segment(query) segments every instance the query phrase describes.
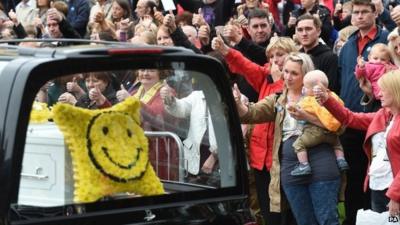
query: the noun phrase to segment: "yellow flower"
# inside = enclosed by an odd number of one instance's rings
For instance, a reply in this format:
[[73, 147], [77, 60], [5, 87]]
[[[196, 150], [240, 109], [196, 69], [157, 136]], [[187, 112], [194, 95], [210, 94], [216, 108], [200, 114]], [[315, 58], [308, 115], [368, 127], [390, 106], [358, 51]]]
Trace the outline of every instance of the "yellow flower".
[[91, 110], [79, 108], [66, 104], [59, 103], [54, 106], [53, 111], [54, 120], [64, 135], [66, 141], [72, 157], [75, 184], [74, 197], [74, 202], [90, 202], [95, 201], [103, 197], [117, 193], [129, 192], [144, 196], [161, 194], [165, 193], [162, 185], [159, 179], [156, 175], [149, 161], [148, 150], [148, 141], [143, 131], [140, 126], [140, 102], [135, 98], [129, 98], [123, 102], [116, 105], [111, 108], [99, 110]]
[[51, 112], [47, 106], [47, 105], [48, 104], [35, 101], [34, 101], [31, 112], [30, 117], [30, 122], [33, 123], [46, 123], [51, 117]]

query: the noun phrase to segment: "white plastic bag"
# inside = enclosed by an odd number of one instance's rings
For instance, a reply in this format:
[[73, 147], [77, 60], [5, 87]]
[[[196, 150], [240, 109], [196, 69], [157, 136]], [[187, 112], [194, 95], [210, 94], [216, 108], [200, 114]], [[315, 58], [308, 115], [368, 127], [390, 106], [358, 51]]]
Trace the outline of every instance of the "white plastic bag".
[[390, 217], [388, 211], [382, 213], [378, 213], [371, 210], [367, 210], [359, 209], [357, 213], [356, 221], [356, 225], [400, 225], [400, 220], [399, 216], [394, 217]]

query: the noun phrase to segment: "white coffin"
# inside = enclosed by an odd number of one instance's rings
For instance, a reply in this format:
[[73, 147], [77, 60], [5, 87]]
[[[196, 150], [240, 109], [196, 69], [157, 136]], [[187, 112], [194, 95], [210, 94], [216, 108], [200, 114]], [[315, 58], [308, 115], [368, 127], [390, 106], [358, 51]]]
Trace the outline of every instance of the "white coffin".
[[31, 124], [28, 126], [26, 142], [21, 175], [18, 204], [37, 206], [58, 206], [72, 203], [73, 197], [73, 183], [71, 159], [68, 150], [65, 145], [63, 136], [54, 123], [47, 123], [43, 124]]

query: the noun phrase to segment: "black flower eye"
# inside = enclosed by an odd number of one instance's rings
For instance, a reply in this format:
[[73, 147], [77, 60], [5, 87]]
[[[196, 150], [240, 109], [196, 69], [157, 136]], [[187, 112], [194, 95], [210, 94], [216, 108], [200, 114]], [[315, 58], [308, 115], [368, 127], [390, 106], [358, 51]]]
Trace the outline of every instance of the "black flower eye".
[[108, 131], [108, 127], [103, 127], [102, 130], [104, 135], [107, 135], [109, 130]]
[[128, 137], [131, 137], [132, 135], [132, 133], [130, 129], [127, 129], [127, 133]]

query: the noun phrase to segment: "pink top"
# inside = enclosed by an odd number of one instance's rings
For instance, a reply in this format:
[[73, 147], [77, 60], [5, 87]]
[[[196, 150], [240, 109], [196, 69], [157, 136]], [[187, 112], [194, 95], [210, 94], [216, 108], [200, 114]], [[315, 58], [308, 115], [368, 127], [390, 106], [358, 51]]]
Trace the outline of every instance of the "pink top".
[[360, 68], [357, 64], [356, 68], [355, 73], [357, 79], [361, 78], [362, 77], [366, 78], [371, 84], [373, 94], [375, 99], [381, 99], [377, 96], [379, 96], [379, 92], [380, 90], [378, 86], [377, 82], [382, 75], [389, 71], [398, 69], [398, 67], [392, 64], [375, 63], [367, 62], [366, 62], [364, 68]]

